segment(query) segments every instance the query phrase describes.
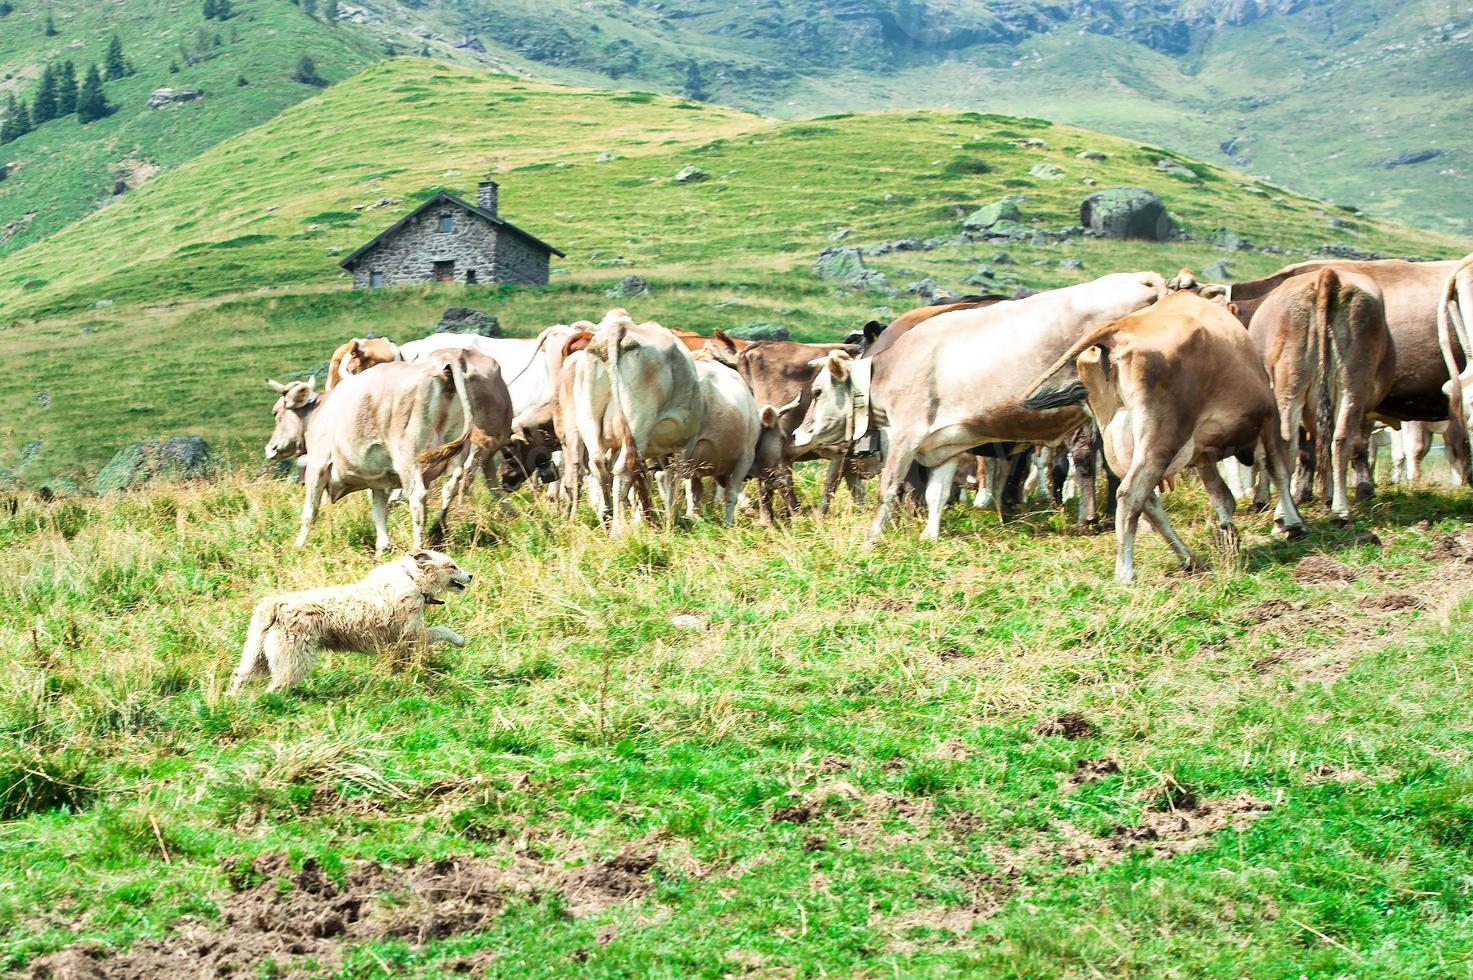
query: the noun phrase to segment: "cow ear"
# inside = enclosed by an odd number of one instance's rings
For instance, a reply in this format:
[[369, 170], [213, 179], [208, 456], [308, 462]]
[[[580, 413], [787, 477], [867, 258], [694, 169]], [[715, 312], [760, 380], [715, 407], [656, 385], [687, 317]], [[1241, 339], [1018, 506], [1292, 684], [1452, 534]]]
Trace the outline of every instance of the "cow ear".
[[349, 341], [348, 352], [351, 355], [357, 355], [361, 350], [361, 342], [359, 338], [355, 338]]
[[1238, 316], [1240, 311], [1238, 304], [1228, 301], [1227, 306], [1228, 311], [1234, 316]]
[[827, 369], [837, 382], [847, 381], [850, 375], [851, 358], [845, 351], [833, 351], [829, 356], [827, 363]]
[[309, 377], [307, 384], [307, 390], [310, 392], [315, 392], [316, 388], [316, 381], [315, 374]]
[[761, 410], [759, 417], [761, 426], [765, 428], [770, 428], [776, 425], [779, 417], [778, 409], [770, 405], [765, 405]]
[[275, 392], [279, 394], [285, 392], [288, 386], [272, 379], [267, 379], [267, 385]]

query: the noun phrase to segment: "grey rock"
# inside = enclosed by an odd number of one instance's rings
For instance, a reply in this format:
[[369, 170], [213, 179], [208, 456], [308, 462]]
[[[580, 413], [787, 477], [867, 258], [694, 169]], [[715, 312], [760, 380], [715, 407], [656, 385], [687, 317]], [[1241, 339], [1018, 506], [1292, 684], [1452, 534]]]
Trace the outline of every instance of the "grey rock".
[[1092, 149], [1086, 149], [1076, 154], [1076, 158], [1081, 160], [1096, 161], [1105, 161], [1108, 157], [1104, 152]]
[[1220, 248], [1231, 251], [1244, 250], [1249, 250], [1253, 247], [1252, 242], [1231, 229], [1224, 227], [1218, 227], [1205, 237], [1208, 242]]
[[1013, 258], [1007, 251], [1000, 251], [992, 257], [991, 262], [997, 265], [1011, 265], [1016, 263]]
[[1196, 181], [1200, 179], [1193, 170], [1169, 158], [1161, 158], [1156, 161], [1156, 168], [1159, 172], [1190, 181]]
[[610, 298], [620, 299], [629, 298], [646, 294], [649, 288], [646, 280], [639, 276], [631, 274], [624, 277], [617, 283], [605, 291], [605, 295]]
[[617, 154], [611, 150], [605, 150], [598, 154], [595, 161], [600, 164], [612, 162], [617, 159]]
[[676, 183], [691, 183], [704, 181], [709, 179], [709, 173], [702, 169], [693, 165], [688, 165], [677, 172], [673, 179]]
[[157, 109], [173, 104], [197, 100], [204, 98], [204, 92], [200, 90], [178, 90], [168, 87], [162, 87], [151, 92], [147, 104], [148, 109]]
[[1379, 165], [1388, 168], [1418, 164], [1443, 156], [1445, 151], [1438, 149], [1426, 149], [1418, 151], [1407, 151], [1396, 156], [1379, 161]]
[[816, 262], [815, 271], [820, 279], [835, 281], [851, 280], [869, 271], [863, 260], [860, 250], [851, 246], [827, 249], [821, 252]]
[[1037, 179], [1048, 180], [1056, 180], [1061, 179], [1065, 176], [1065, 172], [1060, 168], [1052, 164], [1042, 163], [1044, 164], [1038, 164], [1030, 168], [1029, 175]]
[[114, 305], [114, 301], [107, 299], [99, 300], [94, 303], [94, 308], [101, 309], [112, 307]]
[[984, 235], [989, 239], [1007, 239], [1022, 240], [1030, 238], [1034, 230], [1016, 221], [1004, 219], [997, 222], [984, 231]]
[[1167, 241], [1176, 236], [1180, 229], [1156, 194], [1144, 188], [1134, 187], [1120, 187], [1099, 191], [1086, 198], [1081, 204], [1080, 223], [1088, 232], [1101, 237], [1117, 239], [1135, 239], [1151, 241]]
[[1082, 269], [1084, 265], [1083, 261], [1076, 257], [1067, 257], [1060, 260], [1058, 264], [1061, 268], [1078, 269]]
[[222, 470], [222, 460], [202, 438], [190, 436], [177, 436], [162, 440], [148, 440], [132, 444], [119, 450], [98, 475], [93, 488], [97, 494], [134, 489], [158, 480], [180, 480], [210, 478]]
[[790, 332], [787, 325], [758, 321], [729, 329], [725, 331], [730, 337], [751, 341], [778, 340], [790, 340]]
[[1224, 282], [1232, 279], [1231, 264], [1228, 259], [1217, 259], [1210, 263], [1201, 270], [1200, 279], [1207, 282]]
[[842, 241], [852, 233], [852, 229], [846, 227], [837, 230], [831, 233], [827, 236], [829, 241], [834, 242]]
[[445, 310], [432, 333], [472, 334], [488, 337], [501, 337], [502, 333], [497, 317], [483, 311], [460, 307], [450, 307]]
[[976, 230], [989, 229], [1001, 221], [1019, 222], [1022, 216], [1016, 196], [1009, 196], [979, 208], [963, 220], [962, 224], [964, 228]]

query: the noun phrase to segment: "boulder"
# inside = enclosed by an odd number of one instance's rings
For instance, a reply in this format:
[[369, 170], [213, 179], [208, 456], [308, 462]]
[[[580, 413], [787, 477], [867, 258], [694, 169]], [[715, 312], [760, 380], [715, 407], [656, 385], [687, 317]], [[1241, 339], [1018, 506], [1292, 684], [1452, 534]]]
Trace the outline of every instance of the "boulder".
[[984, 231], [984, 236], [990, 239], [1001, 238], [1023, 240], [1031, 238], [1034, 230], [1016, 220], [1002, 219]]
[[1156, 161], [1156, 167], [1157, 171], [1188, 181], [1196, 181], [1200, 179], [1193, 170], [1169, 158], [1161, 158]]
[[1060, 260], [1058, 264], [1061, 268], [1076, 269], [1080, 269], [1084, 268], [1084, 264], [1082, 260], [1076, 257], [1067, 257]]
[[497, 317], [479, 310], [459, 307], [450, 307], [445, 310], [432, 333], [474, 334], [485, 337], [501, 337], [502, 333]]
[[1076, 154], [1076, 159], [1091, 161], [1103, 161], [1107, 159], [1107, 155], [1100, 151], [1092, 149], [1086, 149]]
[[1201, 270], [1199, 278], [1203, 281], [1214, 283], [1224, 282], [1232, 279], [1231, 264], [1227, 259], [1217, 259], [1210, 263]]
[[852, 280], [869, 271], [863, 260], [860, 250], [853, 247], [827, 248], [820, 253], [815, 266], [815, 273], [821, 279], [833, 281], [843, 281]]
[[688, 165], [677, 172], [673, 179], [676, 183], [690, 183], [703, 181], [708, 179], [710, 175], [707, 171], [693, 165]]
[[1061, 179], [1065, 176], [1065, 172], [1060, 168], [1051, 164], [1044, 163], [1033, 166], [1029, 172], [1031, 176], [1037, 179], [1050, 180], [1056, 180]]
[[612, 150], [606, 150], [599, 153], [596, 158], [596, 163], [609, 163], [617, 159], [617, 154]]
[[991, 228], [1001, 221], [1020, 222], [1022, 215], [1018, 206], [1019, 200], [1016, 196], [1009, 196], [977, 209], [962, 221], [964, 228], [978, 230]]
[[1219, 227], [1207, 235], [1207, 242], [1229, 251], [1248, 250], [1252, 248], [1252, 242], [1231, 229], [1226, 227]]
[[1118, 187], [1099, 191], [1090, 195], [1081, 203], [1080, 224], [1093, 235], [1115, 239], [1134, 239], [1150, 241], [1168, 241], [1178, 233], [1179, 228], [1158, 196], [1145, 188], [1133, 187]]
[[790, 331], [786, 325], [768, 322], [757, 321], [729, 329], [724, 332], [736, 339], [751, 341], [790, 340]]
[[94, 483], [94, 492], [99, 494], [138, 488], [159, 479], [178, 480], [209, 478], [222, 470], [222, 460], [202, 438], [190, 436], [177, 436], [161, 440], [147, 440], [121, 448], [98, 475]]
[[641, 277], [630, 273], [604, 292], [607, 297], [617, 299], [623, 299], [643, 295], [648, 292], [648, 282]]
[[149, 109], [157, 109], [173, 104], [197, 100], [204, 98], [204, 92], [200, 90], [178, 90], [168, 87], [162, 87], [151, 92], [147, 104]]

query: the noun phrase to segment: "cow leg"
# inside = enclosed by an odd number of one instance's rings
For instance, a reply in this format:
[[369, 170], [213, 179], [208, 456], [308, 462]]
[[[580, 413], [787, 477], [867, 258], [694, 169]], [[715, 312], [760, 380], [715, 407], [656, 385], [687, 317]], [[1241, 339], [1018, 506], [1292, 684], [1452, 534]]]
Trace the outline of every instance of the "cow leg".
[[412, 522], [412, 547], [417, 550], [424, 546], [424, 534], [427, 523], [427, 504], [429, 492], [421, 473], [417, 467], [411, 465], [409, 475], [410, 485], [407, 496]]
[[[676, 467], [683, 464], [677, 462], [674, 457], [669, 457], [664, 460], [662, 466], [655, 479], [656, 485], [661, 498], [664, 509], [663, 523], [667, 529], [673, 527], [676, 502], [675, 491]], [[653, 514], [650, 521], [653, 522]]]
[[1352, 467], [1355, 480], [1355, 496], [1357, 500], [1365, 501], [1375, 498], [1374, 448], [1372, 441], [1372, 423], [1364, 417], [1356, 434], [1352, 452]]
[[[1116, 522], [1117, 550], [1116, 579], [1122, 583], [1134, 582], [1135, 574], [1133, 551], [1140, 518], [1144, 514], [1174, 549], [1185, 547], [1175, 535], [1160, 506], [1156, 491], [1172, 459], [1172, 453], [1157, 451], [1149, 453], [1147, 447], [1161, 439], [1136, 424], [1132, 459], [1119, 487]], [[1192, 553], [1178, 551], [1184, 563], [1190, 559]]]
[[685, 479], [686, 499], [686, 515], [689, 520], [694, 521], [699, 519], [700, 503], [702, 492], [702, 484], [700, 476], [692, 476]]
[[1200, 560], [1177, 534], [1171, 524], [1158, 492], [1153, 492], [1147, 500], [1142, 513], [1147, 521], [1166, 541], [1178, 558], [1182, 569], [1189, 572], [1201, 570], [1204, 566]]
[[1000, 491], [996, 497], [997, 508], [1000, 521], [1005, 523], [1023, 504], [1023, 487], [1032, 470], [1031, 459], [1033, 450], [1030, 448], [1002, 460], [1000, 469], [1006, 475]]
[[[626, 525], [626, 509], [630, 509], [628, 499], [632, 488], [630, 455], [631, 449], [627, 446], [620, 449], [612, 469], [612, 482], [610, 504], [612, 508], [611, 523], [611, 531], [615, 534], [621, 533]], [[629, 518], [637, 517], [637, 513], [630, 513]]]
[[387, 525], [389, 506], [389, 492], [381, 489], [371, 489], [371, 512], [375, 530], [375, 557], [381, 557], [388, 550], [390, 543]]
[[979, 472], [978, 487], [974, 497], [973, 506], [980, 509], [992, 509], [995, 505], [997, 495], [996, 488], [1000, 480], [999, 474], [1000, 462], [994, 457], [980, 457], [981, 466]]
[[880, 536], [897, 504], [918, 446], [916, 442], [909, 439], [900, 443], [886, 437], [882, 430], [882, 450], [885, 462], [880, 473], [877, 510], [866, 535], [865, 548], [871, 548]]
[[1341, 523], [1348, 523], [1350, 519], [1348, 492], [1350, 464], [1359, 440], [1359, 434], [1363, 425], [1364, 407], [1356, 392], [1346, 391], [1342, 399], [1335, 421], [1335, 428], [1331, 445], [1331, 498], [1330, 509], [1332, 518]]
[[1217, 539], [1222, 550], [1235, 555], [1240, 550], [1240, 538], [1233, 522], [1236, 503], [1233, 493], [1223, 478], [1216, 464], [1208, 462], [1197, 466], [1198, 473], [1213, 509], [1217, 523]]
[[791, 515], [796, 515], [802, 512], [802, 505], [796, 494], [794, 472], [790, 462], [782, 474], [781, 488]]
[[830, 459], [826, 474], [821, 499], [817, 510], [820, 515], [826, 515], [839, 482], [842, 475], [844, 461], [843, 457]]
[[862, 507], [865, 501], [864, 486], [864, 477], [860, 470], [860, 465], [854, 457], [846, 455], [843, 469], [844, 479], [853, 501], [856, 507]]
[[1430, 450], [1432, 436], [1426, 425], [1419, 423], [1413, 423], [1404, 427], [1405, 436], [1403, 444], [1407, 482], [1418, 485], [1422, 479], [1421, 466]]
[[1075, 439], [1071, 443], [1069, 460], [1072, 464], [1077, 487], [1078, 501], [1077, 524], [1087, 527], [1097, 525], [1100, 519], [1096, 498], [1097, 462], [1100, 437], [1094, 423], [1087, 423], [1091, 431], [1087, 437]]
[[305, 547], [311, 527], [315, 520], [326, 485], [327, 465], [309, 464], [304, 471], [305, 494], [299, 532], [294, 545], [299, 548]]
[[925, 497], [927, 509], [927, 521], [924, 533], [925, 539], [938, 540], [942, 513], [946, 504], [959, 460], [954, 457], [930, 469], [925, 491]]
[[1282, 530], [1290, 539], [1301, 537], [1308, 532], [1294, 502], [1290, 474], [1290, 457], [1276, 426], [1269, 420], [1263, 426], [1260, 438], [1265, 472], [1279, 493], [1279, 502], [1275, 520], [1276, 529]]
[[1055, 506], [1062, 507], [1066, 501], [1065, 490], [1071, 471], [1071, 461], [1067, 446], [1062, 444], [1051, 448], [1048, 471], [1048, 486], [1049, 498]]

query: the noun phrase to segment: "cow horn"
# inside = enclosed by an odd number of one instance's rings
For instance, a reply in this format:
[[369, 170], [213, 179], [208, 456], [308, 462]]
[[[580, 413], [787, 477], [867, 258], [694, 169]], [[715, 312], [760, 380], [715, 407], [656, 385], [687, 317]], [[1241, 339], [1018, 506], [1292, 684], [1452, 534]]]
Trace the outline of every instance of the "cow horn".
[[802, 399], [801, 391], [798, 396], [788, 403], [776, 409], [777, 414], [781, 415], [795, 409], [800, 406]]
[[279, 394], [284, 392], [288, 386], [272, 379], [267, 379], [267, 383], [270, 388]]
[[316, 379], [315, 375], [309, 376], [307, 383], [308, 392], [315, 392], [316, 386]]

